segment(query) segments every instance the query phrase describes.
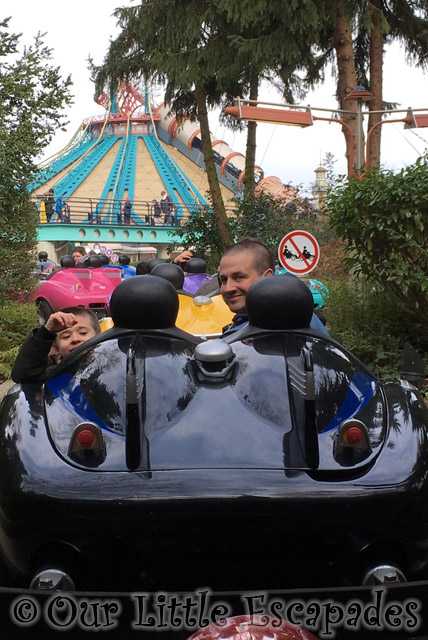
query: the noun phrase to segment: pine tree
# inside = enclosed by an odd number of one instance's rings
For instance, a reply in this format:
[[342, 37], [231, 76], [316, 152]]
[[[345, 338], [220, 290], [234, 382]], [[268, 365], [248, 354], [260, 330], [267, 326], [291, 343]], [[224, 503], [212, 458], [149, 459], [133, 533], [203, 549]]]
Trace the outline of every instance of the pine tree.
[[[334, 1], [319, 3], [309, 0], [298, 3], [285, 3], [279, 0], [244, 0], [240, 3], [232, 3], [228, 0], [183, 0], [178, 3], [171, 0], [143, 0], [139, 6], [116, 10], [122, 32], [111, 44], [103, 65], [93, 69], [98, 92], [102, 92], [108, 84], [111, 92], [122, 77], [142, 77], [165, 83], [165, 100], [179, 117], [199, 119], [206, 169], [215, 213], [225, 248], [231, 244], [232, 238], [218, 182], [217, 173], [212, 155], [206, 110], [232, 100], [236, 96], [250, 96], [257, 100], [257, 89], [260, 78], [268, 77], [280, 82], [283, 93], [290, 101], [294, 90], [300, 86], [299, 76], [294, 72], [313, 59], [312, 47], [321, 43], [321, 33], [331, 16], [326, 7]], [[245, 181], [247, 190], [251, 194], [254, 183], [255, 125], [249, 125], [249, 132]]]
[[37, 211], [29, 196], [28, 187], [37, 169], [35, 162], [43, 149], [50, 141], [57, 128], [66, 124], [60, 112], [63, 106], [72, 102], [69, 91], [70, 79], [62, 80], [58, 68], [50, 67], [51, 51], [44, 46], [41, 33], [36, 37], [33, 44], [19, 53], [20, 35], [8, 32], [8, 19], [0, 22], [0, 262], [4, 271], [0, 283], [0, 302], [10, 295], [16, 294], [32, 286], [31, 271], [37, 237]]
[[208, 107], [220, 103], [223, 77], [218, 74], [218, 69], [226, 69], [224, 54], [217, 46], [222, 15], [217, 15], [215, 4], [201, 0], [177, 3], [170, 0], [143, 0], [139, 6], [116, 10], [122, 31], [110, 47], [102, 66], [94, 69], [97, 91], [101, 92], [108, 85], [112, 93], [118, 81], [124, 78], [144, 76], [148, 80], [165, 84], [165, 101], [176, 114], [178, 120], [188, 118], [199, 121], [204, 158], [213, 206], [224, 248], [230, 246], [233, 242], [223, 201], [212, 151], [208, 120]]
[[[372, 112], [380, 112], [385, 108], [396, 108], [395, 104], [385, 102], [383, 98], [383, 62], [385, 45], [397, 39], [403, 44], [409, 60], [425, 68], [428, 60], [428, 7], [425, 0], [337, 0], [330, 24], [326, 31], [321, 50], [308, 68], [304, 82], [313, 87], [323, 80], [324, 67], [329, 63], [333, 63], [336, 70], [336, 93], [339, 109], [345, 111], [356, 111], [356, 102], [345, 99], [346, 95], [357, 85], [362, 85], [375, 96], [368, 106]], [[380, 161], [381, 127], [376, 127], [371, 138], [369, 152], [369, 167], [375, 167]], [[344, 113], [341, 118], [348, 126], [353, 136], [354, 146], [354, 158], [356, 158], [356, 114]], [[343, 128], [347, 147], [348, 172], [351, 176], [355, 168], [350, 166], [350, 149], [351, 141], [345, 128]], [[381, 120], [382, 113], [371, 113], [368, 120], [368, 130]]]

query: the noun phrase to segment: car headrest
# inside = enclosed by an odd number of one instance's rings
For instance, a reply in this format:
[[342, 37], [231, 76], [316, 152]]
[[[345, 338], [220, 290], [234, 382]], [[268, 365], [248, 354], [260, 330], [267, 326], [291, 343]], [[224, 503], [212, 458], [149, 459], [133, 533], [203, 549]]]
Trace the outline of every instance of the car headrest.
[[101, 260], [101, 264], [104, 265], [108, 265], [110, 261], [109, 257], [104, 253], [100, 253], [99, 256]]
[[157, 265], [160, 264], [165, 263], [165, 261], [159, 258], [153, 258], [149, 260], [147, 264], [147, 273], [151, 273], [152, 269]]
[[201, 258], [193, 257], [188, 260], [185, 266], [185, 268], [188, 274], [201, 274], [206, 273], [206, 261]]
[[172, 284], [165, 279], [155, 276], [148, 277], [142, 276], [136, 276], [122, 281], [114, 290], [111, 297], [110, 306], [111, 314], [115, 327], [122, 328], [146, 330], [170, 328], [174, 326], [178, 312], [179, 302], [177, 292]]
[[38, 259], [41, 261], [47, 261], [48, 257], [48, 253], [45, 251], [40, 251], [38, 254]]
[[124, 265], [129, 265], [130, 263], [130, 258], [127, 254], [123, 254], [119, 256], [119, 264]]
[[71, 268], [75, 266], [75, 261], [72, 255], [64, 255], [60, 260], [60, 266], [63, 268]]
[[172, 263], [163, 263], [155, 266], [150, 273], [150, 275], [154, 275], [163, 278], [167, 280], [177, 289], [182, 289], [184, 281], [184, 273], [180, 266]]
[[88, 255], [83, 256], [78, 260], [77, 267], [82, 268], [97, 268], [102, 266], [102, 258], [98, 255], [86, 254]]
[[98, 268], [102, 266], [102, 260], [100, 256], [98, 255], [89, 255], [87, 261], [87, 266], [94, 268]]
[[291, 330], [309, 327], [314, 309], [313, 297], [307, 285], [295, 276], [290, 274], [264, 277], [254, 283], [248, 291], [246, 298], [246, 306], [250, 324], [256, 327], [269, 330]]

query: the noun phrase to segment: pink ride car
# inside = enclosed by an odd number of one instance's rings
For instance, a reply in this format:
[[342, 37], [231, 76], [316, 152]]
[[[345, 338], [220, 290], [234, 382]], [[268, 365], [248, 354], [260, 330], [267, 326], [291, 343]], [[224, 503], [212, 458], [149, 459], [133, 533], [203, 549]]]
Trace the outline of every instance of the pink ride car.
[[40, 322], [44, 324], [48, 316], [54, 311], [70, 306], [83, 306], [91, 309], [101, 318], [109, 315], [109, 303], [111, 294], [115, 288], [121, 281], [121, 269], [105, 269], [101, 267], [101, 259], [97, 256], [89, 256], [84, 266], [75, 267], [73, 256], [65, 256], [60, 260], [61, 267], [48, 276], [33, 293], [32, 298], [37, 304]]

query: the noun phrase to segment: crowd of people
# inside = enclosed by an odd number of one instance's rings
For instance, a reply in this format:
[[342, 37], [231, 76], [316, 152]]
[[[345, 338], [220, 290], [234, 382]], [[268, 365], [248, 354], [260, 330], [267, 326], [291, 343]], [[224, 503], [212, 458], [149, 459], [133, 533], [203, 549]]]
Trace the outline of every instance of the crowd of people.
[[[52, 359], [57, 360], [63, 358], [84, 342], [100, 332], [98, 319], [88, 308], [74, 307], [52, 313], [43, 327], [33, 330], [18, 354], [11, 376], [15, 382], [43, 381], [49, 373]], [[275, 264], [273, 255], [261, 240], [254, 238], [245, 238], [226, 251], [220, 261], [217, 278], [208, 279], [204, 286], [212, 294], [217, 292], [221, 294], [227, 306], [235, 314], [231, 323], [223, 328], [223, 334], [227, 335], [244, 327], [249, 322], [246, 307], [246, 298], [249, 290], [254, 283], [262, 278], [275, 276]], [[171, 261], [185, 270], [188, 261], [194, 258], [194, 250], [185, 250]], [[329, 336], [327, 329], [317, 316], [313, 314], [309, 327]], [[72, 254], [77, 267], [87, 254], [84, 247], [75, 247]], [[136, 276], [150, 274], [150, 263], [154, 260], [147, 262], [140, 262], [135, 269]]]
[[[180, 222], [177, 213], [177, 207], [174, 203], [170, 194], [163, 190], [160, 195], [160, 199], [153, 198], [151, 205], [147, 205], [146, 213], [144, 215], [144, 222], [151, 226], [161, 225], [164, 226], [175, 226]], [[54, 190], [51, 188], [43, 198], [44, 208], [47, 223], [55, 222], [62, 223], [68, 223], [72, 222], [71, 218], [70, 205], [62, 196], [55, 197]], [[123, 204], [118, 204], [117, 215], [117, 224], [128, 226], [132, 224], [137, 224], [141, 218], [135, 210], [132, 201], [127, 196]], [[90, 223], [102, 224], [102, 220], [100, 210], [101, 206], [98, 202], [94, 211], [90, 211], [87, 215]]]

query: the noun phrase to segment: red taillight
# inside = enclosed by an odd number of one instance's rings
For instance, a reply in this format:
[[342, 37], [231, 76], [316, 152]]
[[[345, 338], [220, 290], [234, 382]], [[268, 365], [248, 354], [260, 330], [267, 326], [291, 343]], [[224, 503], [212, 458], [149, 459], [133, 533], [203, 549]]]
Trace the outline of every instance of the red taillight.
[[343, 435], [344, 439], [347, 443], [351, 445], [355, 445], [359, 443], [363, 438], [363, 433], [360, 427], [356, 426], [353, 426], [348, 429]]
[[91, 431], [87, 429], [82, 429], [77, 435], [77, 441], [79, 445], [85, 448], [92, 446], [95, 442], [96, 440], [95, 434]]
[[68, 454], [71, 459], [80, 464], [89, 467], [97, 467], [105, 461], [106, 455], [105, 445], [101, 429], [96, 424], [89, 422], [83, 422], [76, 426], [70, 440]]
[[341, 422], [334, 442], [334, 447], [333, 452], [334, 458], [340, 465], [349, 467], [359, 463], [368, 458], [372, 452], [371, 444], [368, 430], [366, 425], [360, 420], [353, 418]]

